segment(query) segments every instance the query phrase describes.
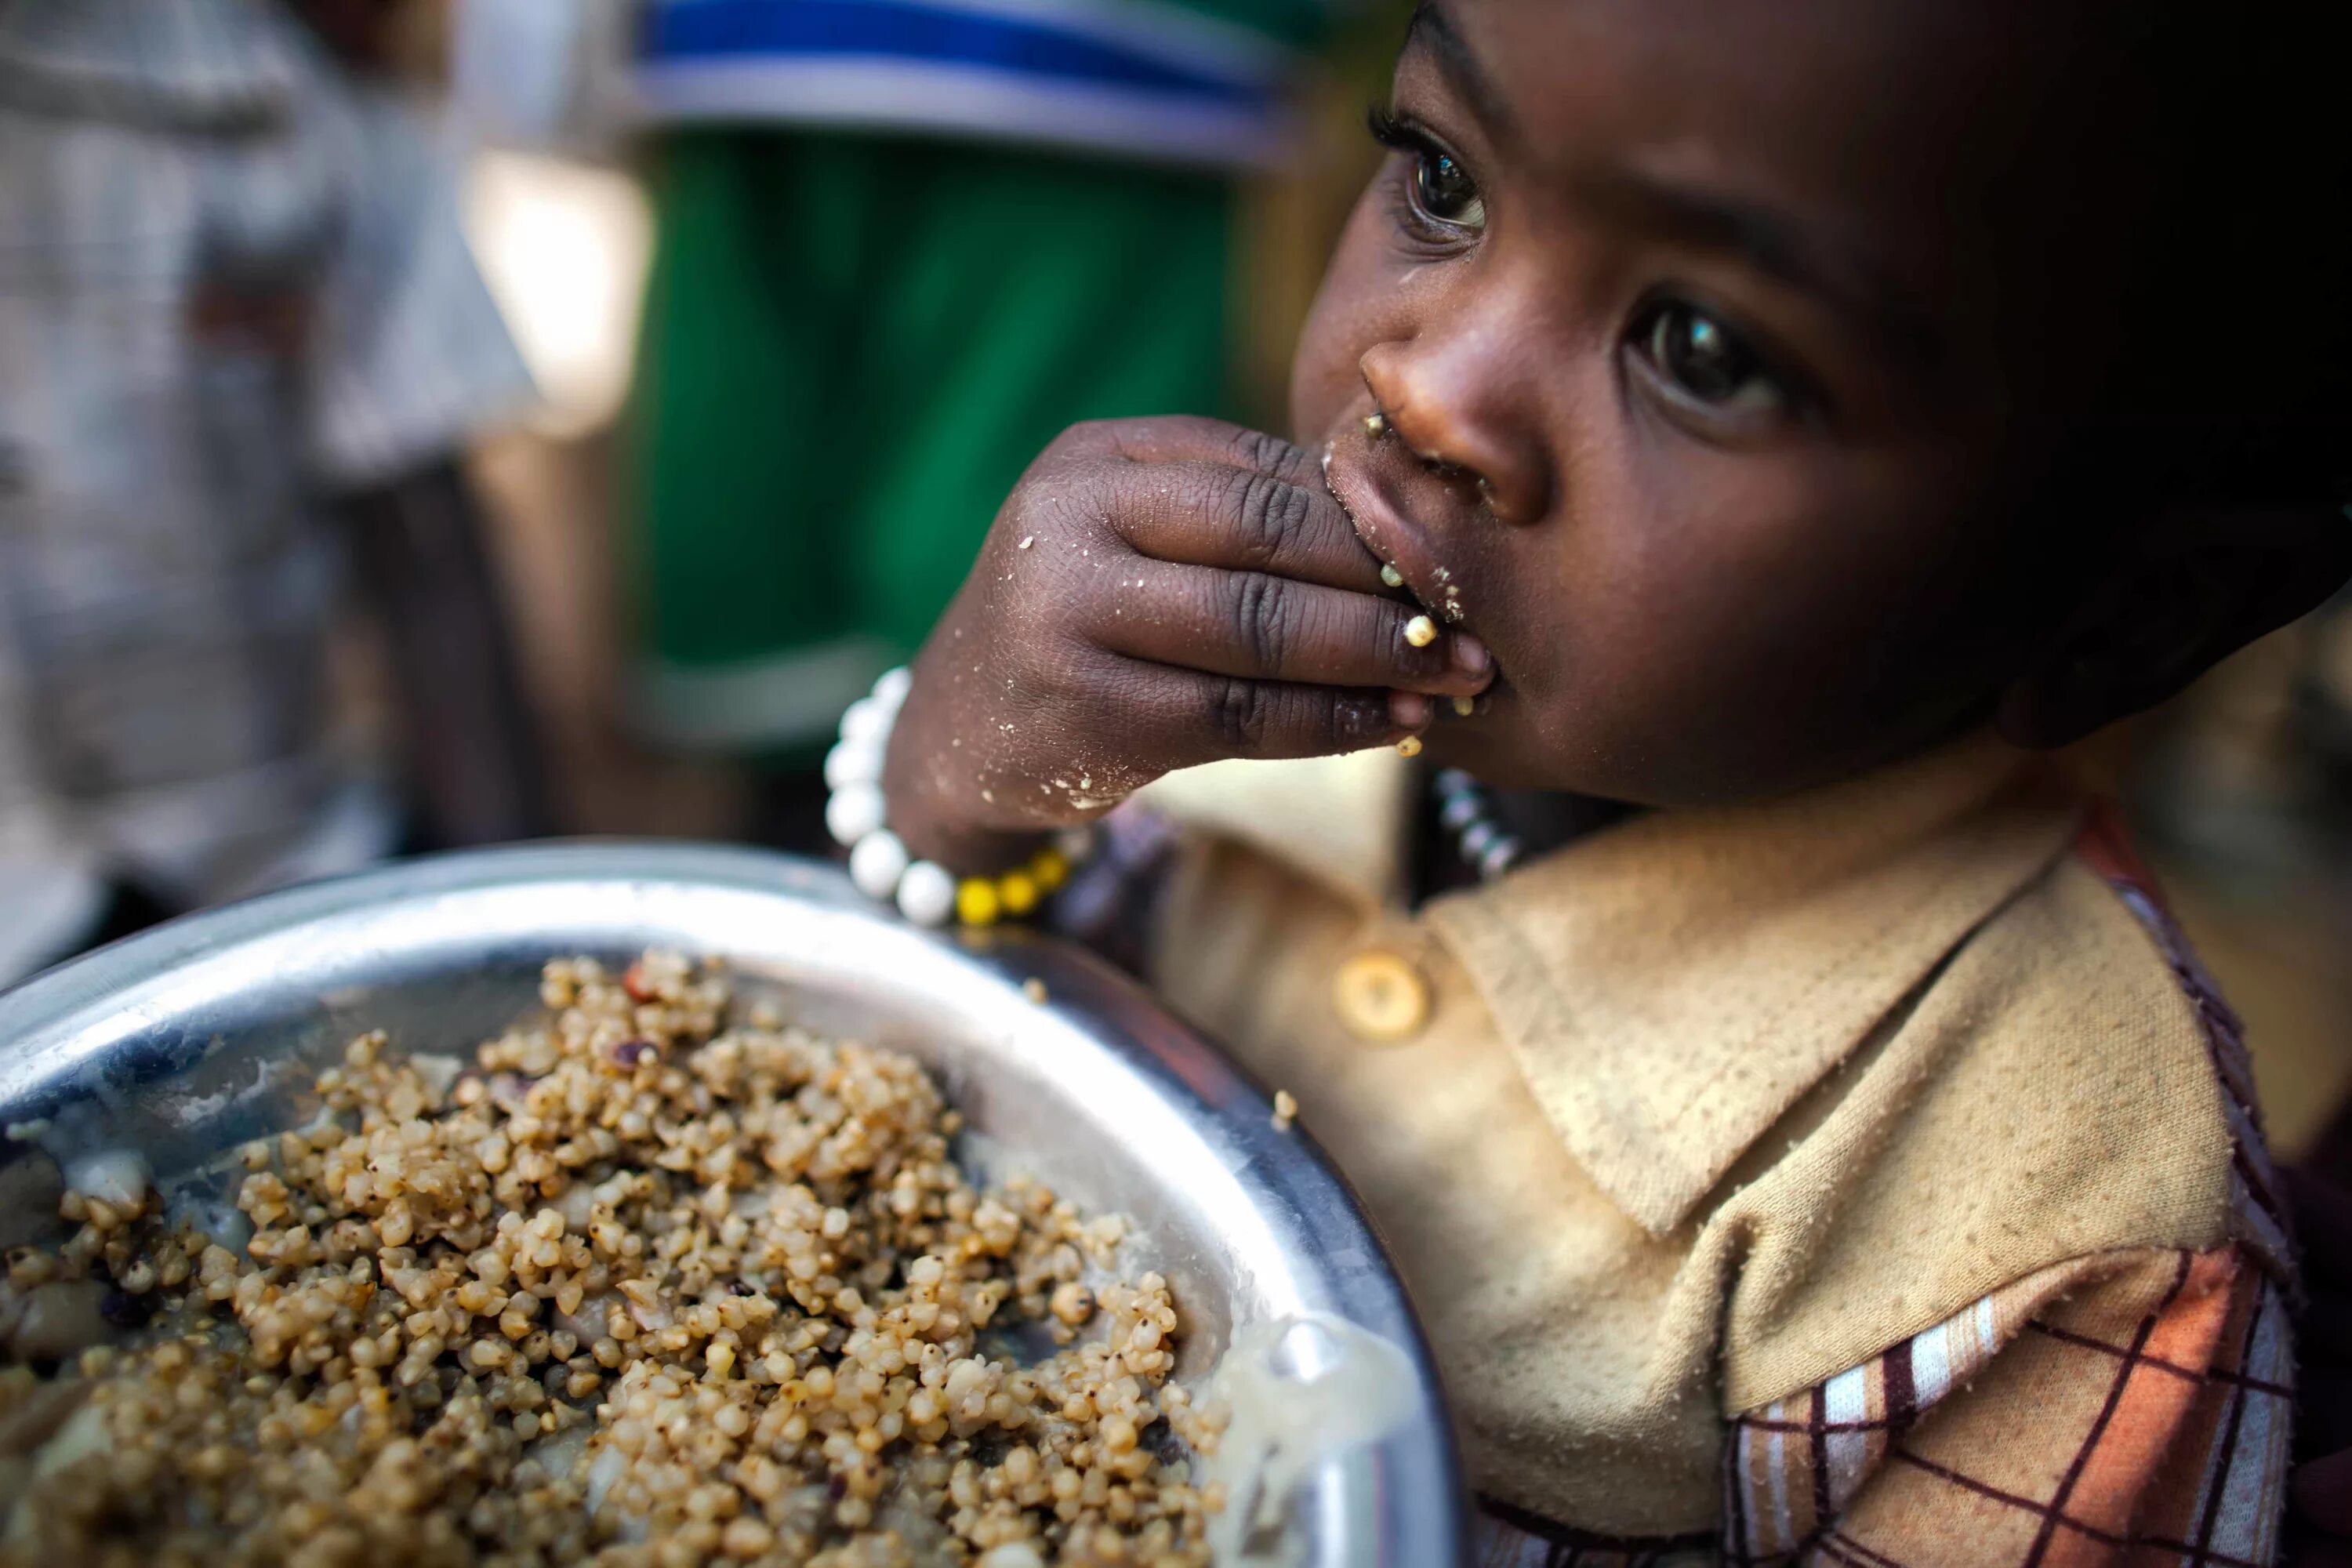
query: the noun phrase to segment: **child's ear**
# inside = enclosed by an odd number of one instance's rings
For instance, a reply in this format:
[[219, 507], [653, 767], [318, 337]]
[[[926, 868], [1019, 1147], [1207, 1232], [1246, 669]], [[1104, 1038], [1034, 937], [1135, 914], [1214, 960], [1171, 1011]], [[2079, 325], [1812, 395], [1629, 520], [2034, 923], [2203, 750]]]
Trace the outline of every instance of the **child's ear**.
[[2002, 690], [1997, 710], [1997, 727], [2012, 743], [2042, 749], [2066, 745], [2116, 720], [2161, 702], [2233, 651], [2317, 606], [2352, 576], [2352, 521], [2333, 506], [2287, 510], [2171, 515], [2116, 537], [2109, 565], [2092, 574], [2089, 593], [2033, 666]]

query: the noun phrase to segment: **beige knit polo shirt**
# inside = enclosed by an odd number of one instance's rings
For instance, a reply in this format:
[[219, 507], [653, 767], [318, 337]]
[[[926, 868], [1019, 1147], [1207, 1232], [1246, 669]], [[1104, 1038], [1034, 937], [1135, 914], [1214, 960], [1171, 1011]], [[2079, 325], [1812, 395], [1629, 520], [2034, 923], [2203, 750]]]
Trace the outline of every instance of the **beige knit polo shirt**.
[[[1475, 1488], [1517, 1517], [1637, 1542], [1727, 1540], [1744, 1481], [1726, 1479], [1738, 1415], [1781, 1409], [1900, 1347], [2009, 1301], [1970, 1370], [2067, 1301], [2097, 1319], [2103, 1288], [2122, 1325], [2180, 1305], [2178, 1257], [2252, 1259], [2239, 1284], [2284, 1273], [2284, 1246], [2246, 1191], [2260, 1143], [2217, 1069], [2212, 1024], [2146, 915], [2079, 851], [2085, 806], [2022, 755], [1979, 737], [1861, 779], [1760, 807], [1659, 813], [1618, 826], [1482, 888], [1408, 912], [1398, 900], [1408, 775], [1389, 752], [1308, 764], [1223, 764], [1164, 780], [1145, 797], [1189, 828], [1154, 943], [1152, 980], [1268, 1085], [1297, 1096], [1299, 1124], [1346, 1172], [1391, 1248], [1437, 1347]], [[1426, 989], [1426, 1022], [1389, 1043], [1336, 979], [1366, 953], [1394, 955]], [[2047, 1494], [2019, 1503], [2019, 1530], [2074, 1540], [2087, 1496], [2075, 1430], [2053, 1436]], [[1796, 1536], [1868, 1511], [1859, 1470], [1792, 1513], [1775, 1470], [1749, 1500]], [[2078, 1351], [2085, 1410], [2117, 1375], [2113, 1360]], [[1926, 1415], [1905, 1361], [1897, 1428]], [[2010, 1457], [1960, 1454], [1943, 1468], [1982, 1475]], [[1823, 1473], [1843, 1463], [1822, 1437], [1823, 1394], [1812, 1436]], [[1968, 1428], [1966, 1415], [1941, 1410], [1921, 1441]], [[1866, 1424], [1879, 1461], [1896, 1447], [1884, 1418]]]

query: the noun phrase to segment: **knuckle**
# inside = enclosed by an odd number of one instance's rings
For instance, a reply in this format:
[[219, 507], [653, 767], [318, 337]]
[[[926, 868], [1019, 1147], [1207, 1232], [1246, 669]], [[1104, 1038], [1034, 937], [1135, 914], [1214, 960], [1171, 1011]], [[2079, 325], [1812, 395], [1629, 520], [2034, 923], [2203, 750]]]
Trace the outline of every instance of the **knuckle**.
[[1228, 436], [1228, 449], [1232, 460], [1242, 467], [1278, 471], [1287, 468], [1295, 449], [1286, 442], [1268, 433], [1240, 427]]
[[1214, 682], [1211, 693], [1211, 724], [1222, 742], [1230, 750], [1245, 752], [1262, 749], [1272, 724], [1271, 706], [1265, 688], [1256, 682], [1239, 679], [1229, 679]]
[[1269, 476], [1255, 473], [1244, 476], [1235, 509], [1241, 528], [1240, 542], [1249, 564], [1262, 570], [1271, 569], [1294, 549], [1309, 519], [1309, 500], [1304, 490]]
[[1256, 669], [1272, 675], [1283, 667], [1291, 639], [1293, 598], [1282, 579], [1255, 574], [1242, 574], [1232, 595], [1230, 612], [1234, 634]]

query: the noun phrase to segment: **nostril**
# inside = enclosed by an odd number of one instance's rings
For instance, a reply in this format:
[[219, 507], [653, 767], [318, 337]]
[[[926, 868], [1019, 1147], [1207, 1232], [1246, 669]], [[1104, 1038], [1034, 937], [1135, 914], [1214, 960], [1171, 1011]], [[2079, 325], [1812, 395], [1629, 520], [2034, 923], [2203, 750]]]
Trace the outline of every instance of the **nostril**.
[[1505, 523], [1536, 521], [1545, 510], [1531, 488], [1514, 473], [1514, 454], [1405, 396], [1383, 395], [1410, 391], [1401, 387], [1382, 388], [1369, 360], [1365, 366], [1365, 390], [1369, 395], [1370, 411], [1357, 404], [1359, 426], [1375, 447], [1393, 446], [1416, 462], [1424, 473], [1475, 498], [1475, 506], [1487, 517]]
[[1475, 491], [1480, 506], [1491, 515], [1497, 515], [1496, 506], [1496, 488], [1492, 479], [1470, 466], [1447, 458], [1442, 454], [1415, 450], [1414, 456], [1433, 477], [1450, 484], [1466, 484]]

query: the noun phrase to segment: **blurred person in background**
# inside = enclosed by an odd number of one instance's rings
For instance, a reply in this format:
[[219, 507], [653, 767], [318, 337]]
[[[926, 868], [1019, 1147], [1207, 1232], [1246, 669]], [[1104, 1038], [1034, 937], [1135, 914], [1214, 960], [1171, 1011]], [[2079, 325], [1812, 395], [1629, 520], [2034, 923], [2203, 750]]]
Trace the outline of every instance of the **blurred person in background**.
[[656, 0], [641, 16], [635, 97], [660, 134], [649, 152], [657, 229], [637, 389], [640, 656], [633, 708], [650, 739], [775, 763], [758, 836], [801, 846], [823, 841], [814, 772], [843, 710], [917, 647], [962, 577], [1000, 497], [1052, 435], [1075, 421], [1159, 411], [1231, 409], [1234, 175], [1290, 152], [1285, 98], [1299, 51], [1323, 37], [1335, 0]]
[[[363, 865], [400, 847], [475, 842], [536, 832], [541, 821], [527, 737], [474, 506], [454, 464], [470, 432], [528, 398], [531, 389], [458, 235], [447, 169], [430, 134], [390, 92], [363, 82], [370, 44], [394, 7], [362, 1], [315, 6], [307, 31], [289, 9], [243, 0], [0, 0], [0, 984], [96, 941], [186, 909]], [[345, 617], [343, 564], [382, 624], [410, 745], [411, 789], [393, 784], [379, 749], [338, 714], [330, 660]]]

